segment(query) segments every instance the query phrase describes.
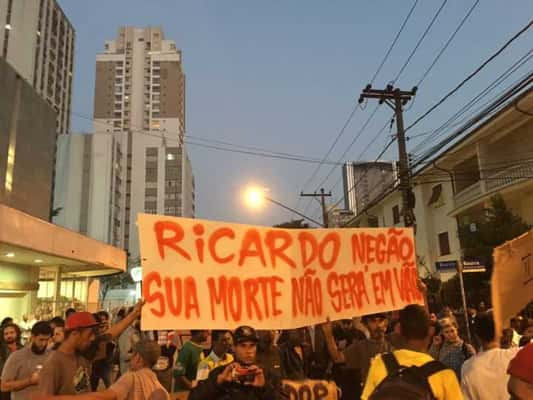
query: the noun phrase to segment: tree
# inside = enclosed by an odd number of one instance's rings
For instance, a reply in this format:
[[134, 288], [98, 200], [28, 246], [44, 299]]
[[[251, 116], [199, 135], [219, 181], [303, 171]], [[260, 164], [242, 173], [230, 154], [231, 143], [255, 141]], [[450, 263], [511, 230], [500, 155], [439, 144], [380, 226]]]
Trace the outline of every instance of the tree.
[[[459, 226], [459, 236], [465, 259], [477, 259], [487, 268], [485, 273], [470, 273], [464, 274], [465, 291], [468, 295], [468, 301], [472, 304], [476, 304], [480, 301], [490, 299], [490, 282], [493, 266], [492, 256], [494, 248], [528, 231], [531, 227], [520, 216], [513, 213], [507, 206], [501, 195], [497, 195], [491, 198], [491, 207], [484, 210], [484, 215], [476, 225], [476, 229], [472, 229], [469, 223]], [[454, 306], [460, 306], [461, 299], [459, 278], [457, 274], [442, 285], [441, 295], [444, 302]]]
[[493, 264], [492, 257], [494, 248], [527, 232], [531, 227], [520, 216], [515, 214], [507, 208], [504, 200], [501, 195], [497, 195], [491, 198], [491, 207], [485, 210], [484, 216], [476, 225], [476, 229], [472, 230], [470, 225], [462, 225], [459, 229], [459, 235], [461, 244], [464, 250], [464, 259], [473, 258], [479, 259], [486, 265], [489, 279]]
[[134, 284], [133, 280], [131, 276], [130, 272], [133, 267], [139, 266], [139, 258], [132, 259], [128, 258], [127, 264], [127, 268], [124, 272], [102, 277], [100, 279], [100, 302], [103, 303], [110, 289], [125, 289], [129, 287]]
[[274, 225], [275, 228], [292, 229], [308, 229], [310, 228], [308, 223], [305, 223], [303, 219], [298, 219], [300, 220], [293, 220], [276, 225]]

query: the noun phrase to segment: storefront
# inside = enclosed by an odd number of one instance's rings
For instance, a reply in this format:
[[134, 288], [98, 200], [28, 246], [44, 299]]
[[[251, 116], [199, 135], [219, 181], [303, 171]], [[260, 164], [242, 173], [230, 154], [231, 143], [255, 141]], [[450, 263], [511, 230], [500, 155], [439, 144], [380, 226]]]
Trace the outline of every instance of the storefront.
[[122, 272], [126, 269], [126, 253], [122, 250], [34, 217], [4, 205], [0, 204], [0, 318], [10, 316], [19, 322], [25, 314], [30, 319], [43, 319], [63, 313], [64, 309], [70, 307], [95, 311], [98, 303], [99, 288], [97, 277]]

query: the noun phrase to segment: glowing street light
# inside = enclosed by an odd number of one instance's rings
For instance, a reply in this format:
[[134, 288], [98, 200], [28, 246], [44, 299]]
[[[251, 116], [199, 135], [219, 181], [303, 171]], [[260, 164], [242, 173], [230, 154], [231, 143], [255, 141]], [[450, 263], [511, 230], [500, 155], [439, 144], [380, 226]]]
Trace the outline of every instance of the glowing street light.
[[265, 195], [265, 189], [255, 186], [251, 186], [246, 188], [244, 192], [244, 201], [247, 206], [251, 209], [256, 210], [262, 208], [265, 204], [265, 200], [269, 200]]
[[244, 191], [243, 199], [246, 206], [253, 210], [258, 210], [264, 207], [266, 201], [270, 202], [287, 210], [321, 227], [325, 227], [323, 224], [305, 215], [294, 209], [287, 206], [282, 203], [271, 198], [266, 195], [268, 189], [255, 186], [248, 186]]

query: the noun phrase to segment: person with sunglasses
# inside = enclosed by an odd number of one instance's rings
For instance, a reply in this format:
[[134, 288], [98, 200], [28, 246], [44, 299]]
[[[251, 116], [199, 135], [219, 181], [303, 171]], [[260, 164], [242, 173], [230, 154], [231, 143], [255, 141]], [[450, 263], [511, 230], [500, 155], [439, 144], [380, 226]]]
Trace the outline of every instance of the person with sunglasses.
[[101, 333], [99, 329], [99, 324], [90, 312], [76, 312], [69, 315], [65, 325], [65, 338], [57, 350], [53, 352], [43, 367], [38, 392], [44, 395], [72, 395], [90, 392], [90, 368], [102, 343], [111, 341], [118, 337], [129, 325], [133, 323], [140, 314], [143, 302], [139, 301], [133, 311], [122, 320], [105, 331]]

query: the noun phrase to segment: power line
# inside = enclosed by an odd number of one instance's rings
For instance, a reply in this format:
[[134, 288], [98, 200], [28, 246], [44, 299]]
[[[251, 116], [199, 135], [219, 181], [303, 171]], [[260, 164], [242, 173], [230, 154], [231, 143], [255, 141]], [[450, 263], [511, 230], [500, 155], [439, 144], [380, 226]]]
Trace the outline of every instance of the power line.
[[345, 150], [333, 167], [332, 167], [327, 175], [321, 182], [317, 187], [322, 187], [326, 182], [329, 178], [335, 169], [336, 165], [341, 165], [344, 158], [351, 149], [355, 143], [359, 138], [373, 118], [377, 112], [379, 107], [379, 103], [374, 109], [372, 113], [357, 133], [349, 145]]
[[[326, 153], [322, 160], [326, 160], [341, 137], [351, 121], [355, 114], [358, 108], [356, 103], [356, 105], [352, 110], [348, 118], [339, 132], [336, 137], [334, 141]], [[322, 164], [319, 164], [315, 169], [313, 173], [309, 179], [307, 180], [303, 186], [304, 189], [309, 185], [316, 176]]]
[[[451, 124], [447, 127], [450, 128], [455, 127], [463, 124], [474, 115], [479, 113], [479, 111], [487, 107], [487, 105], [493, 102], [498, 98], [505, 92], [514, 86], [519, 82], [524, 80], [524, 79], [529, 73], [522, 76], [509, 85], [492, 97], [482, 104], [477, 107], [471, 112], [467, 115], [463, 117], [458, 121]], [[423, 137], [433, 133], [437, 130], [435, 129], [427, 131], [418, 134], [409, 136], [409, 139], [415, 139], [413, 138]]]
[[479, 4], [480, 0], [476, 0], [475, 2], [468, 11], [450, 37], [434, 59], [432, 63], [419, 80], [416, 86], [420, 86], [426, 78], [437, 62], [453, 40], [459, 31], [468, 19], [473, 11]]
[[487, 118], [509, 104], [507, 101], [512, 98], [512, 96], [518, 93], [529, 86], [529, 85], [533, 80], [533, 72], [530, 72], [524, 79], [520, 81], [500, 96], [479, 114], [473, 117], [460, 128], [419, 156], [415, 165], [419, 165], [424, 160], [436, 155], [438, 153], [454, 140], [481, 121]]
[[443, 124], [432, 132], [430, 136], [421, 141], [413, 150], [415, 152], [422, 148], [428, 142], [439, 136], [440, 132], [443, 132], [446, 128], [480, 100], [498, 86], [516, 71], [528, 62], [533, 56], [533, 50], [529, 50], [528, 52], [496, 78], [494, 81], [468, 102]]
[[429, 32], [431, 28], [437, 19], [446, 4], [447, 4], [448, 0], [444, 0], [429, 24], [421, 37], [413, 49], [405, 62], [396, 76], [392, 82], [393, 85], [399, 78], [405, 69], [408, 65], [421, 44]]
[[512, 37], [499, 49], [486, 60], [477, 68], [462, 81], [453, 89], [449, 92], [440, 100], [419, 117], [410, 125], [406, 128], [406, 132], [412, 128], [431, 113], [443, 103], [482, 70], [492, 61], [497, 57], [512, 43], [530, 28], [533, 23], [533, 21], [531, 21]]
[[383, 67], [391, 52], [398, 40], [406, 25], [418, 3], [418, 0], [415, 0], [410, 10], [404, 20], [400, 28], [388, 49], [385, 55], [378, 68], [374, 74], [370, 82], [373, 84], [377, 76]]
[[[376, 78], [382, 69], [385, 63], [390, 55], [400, 36], [408, 22], [417, 5], [419, 0], [415, 0], [403, 22], [399, 30], [396, 34], [385, 55], [377, 69], [372, 77], [371, 82], [374, 82]], [[329, 149], [324, 158], [327, 158], [331, 152], [342, 135], [346, 127], [349, 123], [354, 114], [357, 109], [357, 104], [354, 109], [350, 115], [345, 126], [340, 131], [332, 145]], [[307, 180], [303, 186], [304, 189], [309, 185], [316, 176], [320, 167], [319, 165], [313, 173], [311, 177]], [[298, 208], [301, 200], [299, 196], [296, 207], [294, 208]], [[305, 210], [307, 210], [311, 203], [311, 199], [307, 204]], [[328, 177], [331, 173], [331, 170], [328, 175]]]
[[[274, 151], [253, 146], [246, 146], [228, 142], [204, 139], [207, 142], [221, 143], [225, 146], [232, 146], [237, 148], [223, 147], [216, 145], [195, 142], [187, 139], [192, 136], [186, 135], [184, 141], [184, 143], [199, 147], [229, 152], [255, 156], [265, 158], [280, 159], [314, 164], [343, 165], [330, 160], [325, 160], [297, 154]], [[130, 129], [130, 131], [154, 137], [160, 138], [171, 139], [163, 134], [155, 134], [148, 131], [134, 129]], [[113, 127], [113, 125], [102, 121], [99, 121], [76, 112], [71, 112], [74, 116], [90, 120], [98, 124]], [[126, 132], [126, 130], [118, 132], [119, 133]], [[112, 132], [102, 134], [112, 134]], [[243, 149], [251, 149], [253, 150], [241, 150]], [[255, 149], [259, 151], [253, 151]]]

